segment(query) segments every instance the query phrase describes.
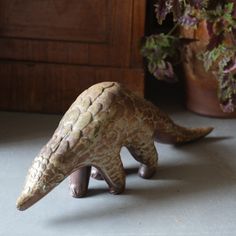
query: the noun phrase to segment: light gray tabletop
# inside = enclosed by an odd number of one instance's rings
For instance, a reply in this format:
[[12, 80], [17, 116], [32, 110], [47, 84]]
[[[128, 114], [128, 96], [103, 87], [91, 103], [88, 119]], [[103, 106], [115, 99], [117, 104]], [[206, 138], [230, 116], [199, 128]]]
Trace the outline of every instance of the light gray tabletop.
[[236, 124], [236, 120], [225, 120], [204, 118], [182, 110], [174, 109], [169, 112], [178, 123], [190, 126], [214, 126], [215, 130], [207, 139], [179, 147], [168, 145], [156, 144], [159, 155], [159, 169], [154, 177], [147, 181], [137, 176], [138, 163], [132, 158], [126, 149], [122, 149], [121, 153], [123, 162], [127, 170], [126, 190], [123, 194], [114, 196], [108, 193], [107, 186], [103, 181], [91, 180], [87, 197], [82, 199], [72, 199], [68, 193], [68, 181], [66, 180], [33, 207], [24, 212], [16, 211], [15, 202], [22, 188], [27, 171], [34, 157], [41, 147], [45, 144], [56, 127], [60, 117], [55, 115], [45, 115], [21, 113], [14, 113], [0, 112], [0, 169], [0, 182], [1, 186], [0, 197], [0, 236], [30, 236], [91, 235], [166, 235], [170, 236], [179, 235], [236, 235]]

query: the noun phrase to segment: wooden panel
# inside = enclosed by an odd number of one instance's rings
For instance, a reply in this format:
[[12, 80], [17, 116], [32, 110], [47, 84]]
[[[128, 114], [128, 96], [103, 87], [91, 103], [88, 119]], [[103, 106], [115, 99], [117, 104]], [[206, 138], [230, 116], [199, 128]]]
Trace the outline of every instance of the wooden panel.
[[121, 82], [129, 88], [142, 96], [144, 92], [144, 78], [141, 57], [139, 51], [139, 42], [144, 33], [145, 13], [146, 0], [50, 0], [0, 0], [0, 77], [1, 81], [0, 92], [0, 108], [8, 110], [48, 112], [64, 112], [80, 92], [95, 83], [111, 80]]
[[89, 53], [90, 57], [89, 60], [90, 64], [95, 65], [105, 65], [120, 66], [129, 67], [130, 63], [131, 40], [132, 24], [132, 20], [133, 0], [132, 0], [117, 0], [113, 2], [112, 15], [112, 21], [111, 36], [110, 47], [103, 46], [105, 45], [91, 44], [89, 46]]
[[57, 63], [78, 64], [89, 64], [88, 45], [84, 44], [75, 43], [67, 42], [67, 43], [60, 41], [45, 41], [22, 39], [4, 38], [0, 38], [0, 58], [10, 60], [18, 60], [40, 62], [53, 62]]
[[108, 36], [111, 19], [111, 8], [112, 0], [88, 0], [84, 1], [72, 0], [26, 0], [0, 0], [0, 25], [1, 35], [7, 37], [19, 38], [40, 39], [62, 40], [94, 42], [99, 42], [99, 43], [108, 41]]
[[49, 112], [52, 113], [64, 112], [78, 95], [85, 89], [95, 83], [103, 81], [117, 81], [121, 82], [141, 96], [143, 96], [144, 90], [144, 79], [143, 70], [139, 69], [130, 69], [98, 67], [86, 67], [69, 65], [47, 64], [39, 63], [35, 64], [31, 63], [9, 62], [1, 62], [0, 65], [1, 76], [0, 99], [0, 109], [27, 111]]
[[143, 63], [140, 51], [141, 42], [142, 36], [143, 38], [145, 34], [144, 29], [145, 29], [146, 9], [146, 0], [134, 0], [133, 5], [133, 11], [132, 16], [133, 14], [132, 29], [132, 34], [131, 51], [130, 66], [133, 67], [140, 67]]
[[[130, 55], [131, 49], [133, 1], [137, 2], [140, 0], [90, 0], [82, 1], [72, 0], [68, 1], [60, 0], [42, 0], [24, 0], [20, 1], [12, 0], [0, 0], [0, 59], [16, 60], [37, 61], [56, 63], [81, 64], [97, 65], [117, 67], [129, 67], [130, 63]], [[57, 7], [63, 9], [63, 4], [67, 6], [62, 12], [58, 11]]]

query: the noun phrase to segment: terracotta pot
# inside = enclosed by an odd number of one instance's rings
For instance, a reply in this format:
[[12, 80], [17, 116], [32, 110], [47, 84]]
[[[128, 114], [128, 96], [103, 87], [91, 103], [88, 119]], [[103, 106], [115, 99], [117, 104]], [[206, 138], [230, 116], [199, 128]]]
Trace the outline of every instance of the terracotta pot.
[[230, 113], [224, 113], [221, 109], [218, 101], [217, 94], [218, 85], [215, 77], [212, 72], [206, 72], [204, 68], [203, 63], [196, 57], [206, 46], [208, 42], [209, 38], [206, 27], [206, 23], [202, 22], [196, 30], [191, 30], [181, 29], [181, 33], [184, 37], [191, 38], [199, 40], [199, 41], [192, 43], [186, 47], [185, 56], [186, 60], [183, 64], [185, 75], [186, 99], [186, 107], [190, 110], [194, 112], [199, 114], [213, 117], [232, 118], [236, 118], [236, 112]]

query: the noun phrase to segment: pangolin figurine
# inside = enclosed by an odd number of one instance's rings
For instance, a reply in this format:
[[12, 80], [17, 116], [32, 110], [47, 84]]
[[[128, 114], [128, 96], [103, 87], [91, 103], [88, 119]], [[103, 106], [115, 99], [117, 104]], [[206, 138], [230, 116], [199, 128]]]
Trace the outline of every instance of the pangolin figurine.
[[155, 173], [157, 166], [157, 153], [154, 145], [154, 141], [165, 143], [179, 144], [192, 141], [203, 137], [212, 131], [212, 128], [185, 128], [175, 124], [168, 116], [151, 103], [131, 92], [118, 83], [114, 82], [103, 82], [94, 85], [83, 92], [78, 97], [65, 114], [60, 122], [58, 127], [49, 141], [41, 150], [33, 162], [32, 166], [29, 170], [24, 189], [17, 201], [17, 208], [20, 210], [25, 210], [43, 197], [67, 177], [71, 176], [70, 184], [72, 193], [76, 196], [82, 196], [86, 193], [91, 166], [95, 167], [108, 184], [111, 193], [116, 194], [121, 193], [125, 188], [125, 174], [120, 155], [120, 150], [122, 146], [126, 147], [135, 159], [141, 163], [139, 170], [139, 175], [144, 178], [150, 178]]

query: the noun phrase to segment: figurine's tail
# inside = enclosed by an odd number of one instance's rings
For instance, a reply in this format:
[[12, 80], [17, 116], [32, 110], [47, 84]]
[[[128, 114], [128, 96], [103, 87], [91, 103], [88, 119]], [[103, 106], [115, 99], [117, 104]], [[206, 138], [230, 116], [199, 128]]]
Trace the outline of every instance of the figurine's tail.
[[163, 114], [164, 116], [161, 123], [158, 124], [156, 129], [155, 136], [156, 141], [163, 143], [176, 144], [181, 144], [197, 140], [204, 137], [210, 133], [213, 129], [212, 127], [200, 128], [188, 128], [180, 126], [176, 124], [168, 117]]

